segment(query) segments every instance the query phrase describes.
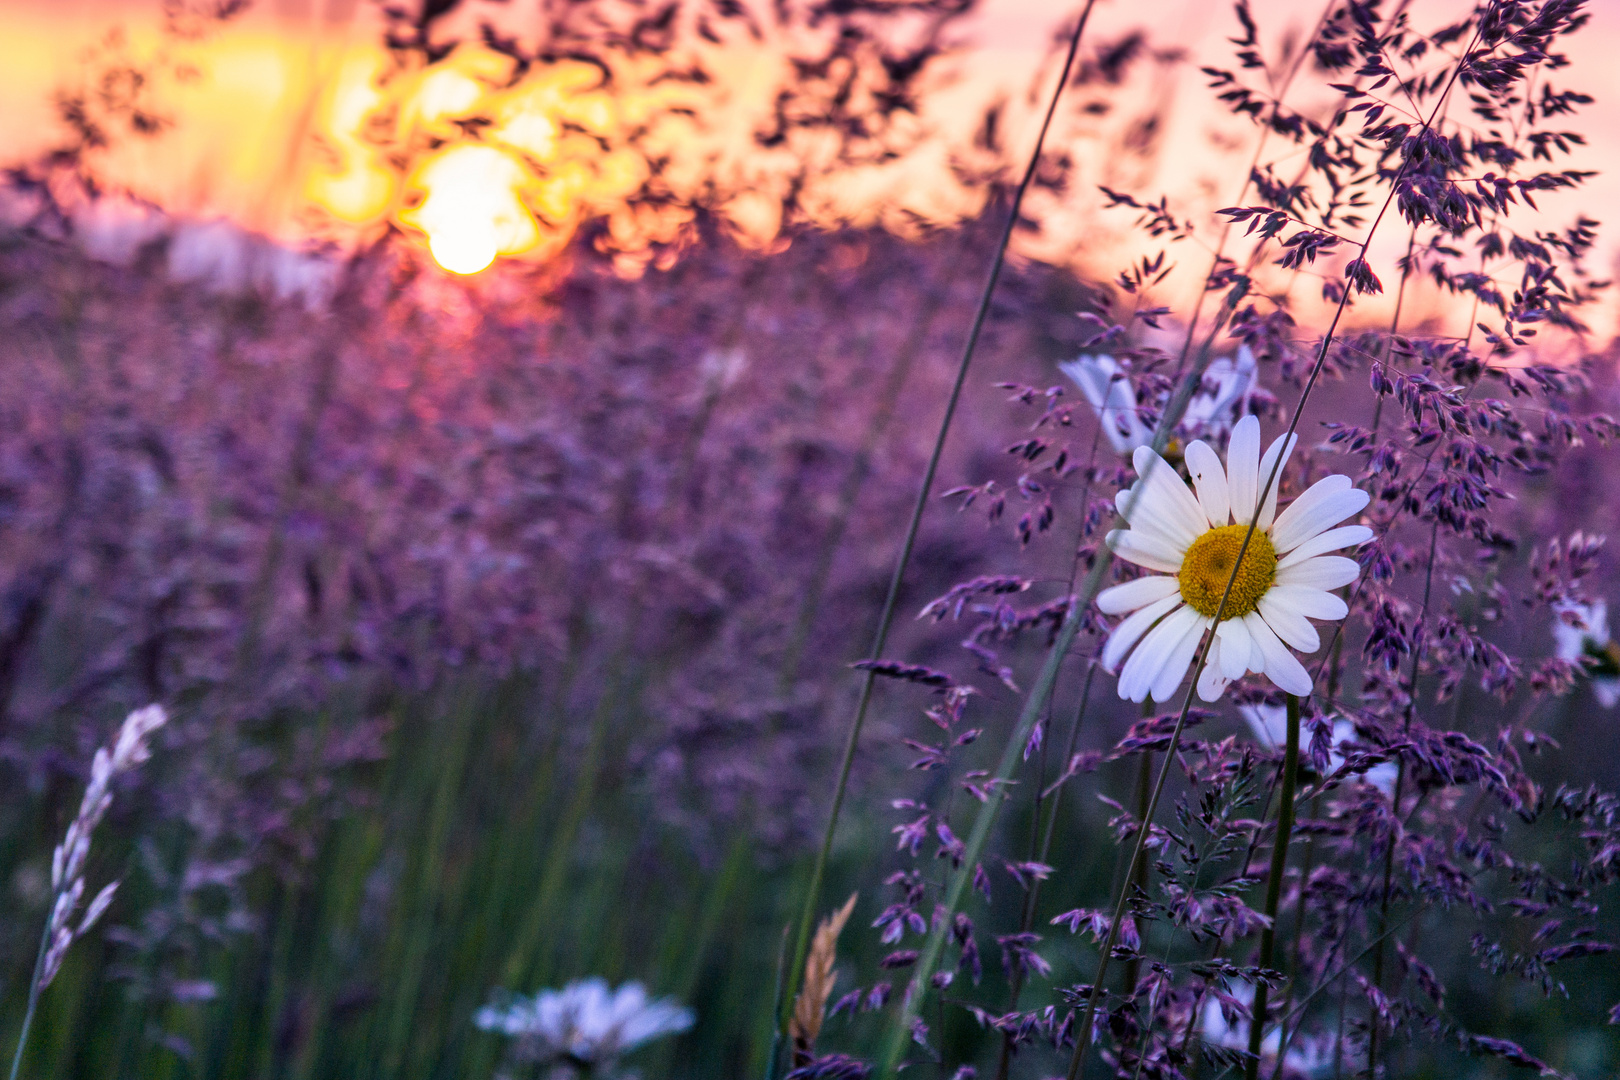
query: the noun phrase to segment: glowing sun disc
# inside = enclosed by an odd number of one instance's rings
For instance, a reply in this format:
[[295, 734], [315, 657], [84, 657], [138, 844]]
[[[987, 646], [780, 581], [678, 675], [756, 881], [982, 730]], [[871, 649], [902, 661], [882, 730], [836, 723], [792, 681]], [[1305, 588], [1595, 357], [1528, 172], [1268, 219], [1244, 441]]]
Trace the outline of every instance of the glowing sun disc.
[[482, 229], [470, 223], [467, 227], [433, 232], [429, 237], [429, 250], [436, 263], [447, 271], [464, 276], [478, 273], [491, 265], [498, 254], [498, 245], [493, 229]]

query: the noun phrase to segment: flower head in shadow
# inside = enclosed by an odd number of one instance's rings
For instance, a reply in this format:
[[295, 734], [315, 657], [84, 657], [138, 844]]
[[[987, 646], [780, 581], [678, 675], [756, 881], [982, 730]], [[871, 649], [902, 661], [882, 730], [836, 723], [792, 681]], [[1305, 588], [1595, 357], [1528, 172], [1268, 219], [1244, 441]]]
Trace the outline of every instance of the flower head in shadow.
[[573, 981], [560, 990], [543, 990], [532, 997], [516, 996], [480, 1009], [473, 1019], [478, 1027], [518, 1039], [514, 1054], [524, 1060], [570, 1066], [582, 1073], [602, 1075], [610, 1071], [620, 1055], [644, 1043], [691, 1028], [695, 1015], [671, 999], [651, 999], [642, 985], [632, 981], [612, 990], [600, 977]]

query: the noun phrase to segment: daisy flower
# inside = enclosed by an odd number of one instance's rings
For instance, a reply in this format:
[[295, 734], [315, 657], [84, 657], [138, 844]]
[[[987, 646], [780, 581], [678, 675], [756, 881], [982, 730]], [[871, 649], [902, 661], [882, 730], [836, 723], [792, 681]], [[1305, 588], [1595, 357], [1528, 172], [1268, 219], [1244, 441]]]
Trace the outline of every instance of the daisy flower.
[[[1311, 677], [1291, 649], [1311, 654], [1321, 646], [1312, 620], [1338, 620], [1348, 613], [1346, 602], [1327, 591], [1349, 584], [1359, 575], [1356, 561], [1328, 553], [1365, 544], [1374, 535], [1365, 525], [1333, 526], [1364, 509], [1370, 498], [1344, 475], [1325, 476], [1278, 513], [1276, 484], [1260, 505], [1259, 492], [1275, 467], [1279, 477], [1298, 436], [1277, 439], [1261, 456], [1259, 420], [1247, 415], [1233, 427], [1226, 467], [1206, 443], [1194, 440], [1184, 452], [1192, 488], [1150, 447], [1137, 448], [1132, 458], [1139, 480], [1115, 498], [1130, 527], [1109, 532], [1106, 543], [1117, 556], [1155, 573], [1104, 590], [1096, 600], [1104, 614], [1125, 615], [1104, 645], [1102, 660], [1108, 670], [1118, 670], [1119, 696], [1132, 701], [1168, 701], [1186, 674], [1206, 630], [1215, 629], [1197, 691], [1206, 703], [1217, 700], [1231, 681], [1251, 673], [1263, 674], [1285, 692], [1305, 697], [1312, 689]], [[1259, 516], [1218, 626], [1214, 620], [1258, 503]]]

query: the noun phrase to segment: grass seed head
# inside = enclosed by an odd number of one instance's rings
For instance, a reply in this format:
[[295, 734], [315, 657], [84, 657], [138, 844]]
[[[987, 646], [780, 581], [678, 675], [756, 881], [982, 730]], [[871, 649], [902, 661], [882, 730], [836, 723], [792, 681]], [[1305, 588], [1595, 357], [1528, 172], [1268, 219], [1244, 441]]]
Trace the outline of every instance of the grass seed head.
[[812, 942], [805, 968], [803, 987], [796, 1000], [790, 1026], [796, 1065], [806, 1064], [811, 1058], [824, 1016], [826, 1003], [835, 983], [836, 946], [839, 935], [851, 915], [858, 896], [858, 892], [851, 895], [843, 906], [820, 923]]

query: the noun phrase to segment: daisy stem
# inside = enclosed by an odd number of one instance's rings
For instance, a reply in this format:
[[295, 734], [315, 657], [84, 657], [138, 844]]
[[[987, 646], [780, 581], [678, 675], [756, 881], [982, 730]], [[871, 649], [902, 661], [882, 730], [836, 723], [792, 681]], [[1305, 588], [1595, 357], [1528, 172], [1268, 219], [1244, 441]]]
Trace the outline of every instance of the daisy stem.
[[[1260, 939], [1258, 968], [1271, 969], [1274, 962], [1277, 913], [1294, 819], [1294, 800], [1299, 751], [1300, 719], [1300, 698], [1289, 693], [1286, 698], [1287, 722], [1285, 753], [1280, 780], [1281, 789], [1264, 908], [1267, 922]], [[1257, 1080], [1269, 987], [1262, 977], [1257, 979], [1251, 1012], [1246, 1080]]]
[[[895, 614], [899, 592], [929, 498], [944, 446], [981, 332], [986, 321], [1013, 231], [1019, 220], [1023, 199], [1033, 180], [1041, 158], [1044, 143], [1063, 92], [1069, 82], [1077, 52], [1095, 0], [1086, 0], [1070, 41], [1068, 51], [1023, 176], [1016, 189], [964, 349], [929, 462], [926, 467], [882, 609], [871, 656], [880, 659]], [[777, 1014], [777, 1029], [767, 1075], [775, 1077], [779, 1058], [777, 1045], [787, 1025], [792, 1002], [801, 981], [826, 868], [859, 739], [870, 704], [876, 676], [871, 670], [865, 674], [854, 718], [849, 729], [823, 839], [814, 864], [800, 916], [785, 993]]]
[[[1303, 954], [1303, 929], [1306, 917], [1306, 888], [1312, 872], [1316, 845], [1314, 839], [1306, 845], [1304, 861], [1300, 873], [1300, 886], [1297, 900], [1290, 966], [1288, 973], [1288, 995], [1283, 1006], [1283, 1016], [1287, 1018], [1293, 1003], [1293, 999], [1305, 961]], [[1319, 790], [1312, 800], [1311, 820], [1316, 821], [1320, 815], [1321, 794]], [[1282, 1080], [1283, 1054], [1280, 1048], [1271, 1080]], [[1292, 1032], [1284, 1030], [1280, 1037], [1280, 1046], [1285, 1048], [1292, 1037]], [[1280, 1028], [1286, 1028], [1287, 1022], [1285, 1018], [1280, 1024]]]

